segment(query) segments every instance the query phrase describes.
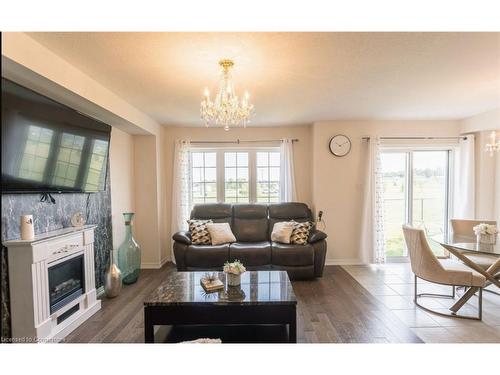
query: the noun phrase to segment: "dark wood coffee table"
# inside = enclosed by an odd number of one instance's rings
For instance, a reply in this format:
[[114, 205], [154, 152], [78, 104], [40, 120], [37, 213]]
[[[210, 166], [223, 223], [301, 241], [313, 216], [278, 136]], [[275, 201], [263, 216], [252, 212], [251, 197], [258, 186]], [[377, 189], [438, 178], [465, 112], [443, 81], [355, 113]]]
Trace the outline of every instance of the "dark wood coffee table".
[[288, 340], [292, 343], [296, 343], [296, 299], [286, 271], [251, 271], [243, 273], [241, 287], [228, 287], [223, 272], [217, 274], [226, 286], [224, 290], [207, 294], [200, 284], [200, 278], [204, 276], [207, 272], [174, 272], [144, 301], [144, 313], [145, 343], [154, 343], [154, 325], [252, 325], [273, 324], [288, 325]]

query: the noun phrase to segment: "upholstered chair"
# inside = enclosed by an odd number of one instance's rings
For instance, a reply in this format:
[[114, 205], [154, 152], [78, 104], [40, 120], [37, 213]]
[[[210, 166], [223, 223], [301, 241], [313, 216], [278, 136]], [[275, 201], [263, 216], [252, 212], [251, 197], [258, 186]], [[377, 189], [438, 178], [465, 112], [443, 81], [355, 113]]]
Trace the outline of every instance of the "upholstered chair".
[[[412, 271], [415, 276], [414, 297], [414, 301], [416, 305], [425, 310], [438, 315], [478, 320], [482, 320], [482, 292], [486, 282], [486, 278], [482, 275], [459, 262], [451, 260], [439, 260], [432, 251], [427, 241], [425, 233], [422, 229], [417, 229], [407, 225], [403, 225], [403, 231], [407, 247], [409, 252]], [[424, 306], [419, 303], [419, 298], [424, 296], [428, 297], [455, 298], [455, 286], [474, 287], [479, 288], [478, 316], [476, 317], [462, 315], [441, 313], [430, 309]], [[418, 278], [434, 283], [444, 285], [448, 285], [452, 287], [452, 295], [447, 295], [424, 293], [418, 293], [418, 287], [417, 282]]]

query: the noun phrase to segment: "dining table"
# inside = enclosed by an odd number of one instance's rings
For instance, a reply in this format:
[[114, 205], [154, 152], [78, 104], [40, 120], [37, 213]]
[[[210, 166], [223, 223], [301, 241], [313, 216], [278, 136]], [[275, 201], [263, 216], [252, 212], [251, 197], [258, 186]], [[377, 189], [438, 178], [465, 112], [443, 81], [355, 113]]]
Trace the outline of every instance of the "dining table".
[[[486, 286], [494, 285], [500, 289], [500, 244], [498, 240], [493, 244], [483, 243], [478, 241], [476, 236], [456, 235], [452, 234], [448, 236], [438, 235], [430, 238], [438, 243], [453, 255], [469, 267], [482, 275], [486, 278]], [[470, 287], [454, 305], [450, 307], [450, 311], [455, 314], [480, 288], [474, 287]], [[486, 268], [481, 266], [474, 261], [476, 257], [470, 255], [485, 255], [490, 259], [492, 264]]]

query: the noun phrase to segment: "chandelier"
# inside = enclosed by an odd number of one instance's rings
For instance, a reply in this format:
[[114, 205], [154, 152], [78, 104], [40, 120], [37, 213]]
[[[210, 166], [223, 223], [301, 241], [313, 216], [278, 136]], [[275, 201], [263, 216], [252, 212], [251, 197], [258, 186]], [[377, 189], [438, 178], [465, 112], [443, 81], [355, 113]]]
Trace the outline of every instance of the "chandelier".
[[201, 102], [200, 114], [202, 119], [207, 127], [211, 125], [219, 125], [224, 126], [224, 130], [228, 131], [230, 126], [242, 125], [246, 127], [253, 112], [254, 105], [249, 102], [249, 95], [246, 91], [244, 98], [240, 101], [234, 90], [230, 70], [234, 64], [233, 60], [225, 59], [218, 61], [221, 68], [221, 77], [219, 85], [219, 91], [212, 102], [208, 88], [205, 88], [203, 100]]
[[491, 132], [490, 137], [491, 142], [486, 144], [485, 148], [487, 153], [488, 151], [490, 154], [490, 156], [493, 156], [494, 152], [500, 152], [500, 140], [497, 140], [496, 137], [496, 132], [494, 131]]

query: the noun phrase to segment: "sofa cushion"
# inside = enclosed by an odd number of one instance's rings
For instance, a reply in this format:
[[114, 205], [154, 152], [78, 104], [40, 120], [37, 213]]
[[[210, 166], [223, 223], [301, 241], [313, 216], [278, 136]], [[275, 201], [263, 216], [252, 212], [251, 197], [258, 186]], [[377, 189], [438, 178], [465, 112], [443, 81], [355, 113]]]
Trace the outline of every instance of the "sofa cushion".
[[191, 212], [191, 219], [207, 220], [210, 219], [215, 223], [227, 222], [232, 225], [232, 204], [209, 203], [211, 204], [196, 204], [193, 208]]
[[285, 202], [287, 203], [269, 204], [269, 217], [271, 218], [288, 220], [289, 219], [311, 219], [312, 215], [310, 210], [307, 205], [303, 203], [293, 202]]
[[268, 227], [267, 206], [258, 204], [242, 204], [233, 206], [233, 231], [238, 242], [256, 242], [265, 241], [269, 239]]
[[208, 245], [190, 245], [186, 247], [186, 252], [185, 256], [186, 264], [191, 267], [206, 268], [214, 268], [214, 267], [222, 269], [223, 265], [229, 258], [229, 244], [225, 244], [221, 245], [214, 246]]
[[272, 246], [271, 250], [272, 256], [272, 265], [289, 266], [297, 266], [314, 265], [314, 250], [312, 245], [308, 244], [304, 245], [284, 244], [272, 242]]
[[236, 242], [231, 244], [229, 250], [229, 255], [230, 261], [239, 260], [246, 266], [256, 266], [267, 265], [271, 264], [271, 246], [270, 242], [266, 241], [260, 242]]

